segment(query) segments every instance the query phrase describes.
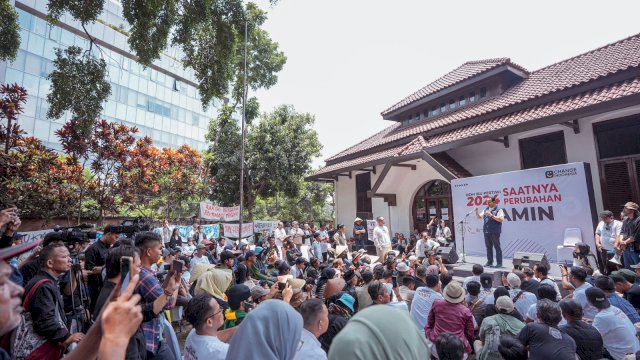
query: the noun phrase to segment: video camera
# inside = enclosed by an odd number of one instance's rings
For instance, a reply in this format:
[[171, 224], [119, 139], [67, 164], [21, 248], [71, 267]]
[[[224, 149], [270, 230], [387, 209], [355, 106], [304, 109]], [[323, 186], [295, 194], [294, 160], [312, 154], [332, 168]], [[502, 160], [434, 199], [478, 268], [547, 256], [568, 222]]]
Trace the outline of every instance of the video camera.
[[130, 219], [124, 219], [120, 225], [109, 225], [104, 229], [104, 233], [109, 233], [122, 234], [126, 237], [133, 237], [136, 233], [151, 230], [151, 225], [147, 218], [132, 218]]
[[57, 225], [53, 228], [54, 232], [59, 232], [59, 238], [65, 245], [71, 249], [75, 243], [79, 243], [88, 242], [91, 240], [95, 240], [97, 236], [97, 232], [94, 230], [87, 230], [89, 229], [93, 229], [95, 225], [89, 224], [81, 224], [76, 226], [62, 227]]

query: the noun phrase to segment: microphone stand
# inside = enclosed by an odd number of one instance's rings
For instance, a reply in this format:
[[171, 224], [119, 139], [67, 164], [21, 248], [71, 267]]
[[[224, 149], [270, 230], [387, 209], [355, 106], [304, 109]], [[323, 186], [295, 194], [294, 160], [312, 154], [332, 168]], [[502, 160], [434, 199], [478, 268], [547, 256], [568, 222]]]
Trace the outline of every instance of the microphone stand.
[[467, 263], [466, 259], [465, 242], [465, 229], [466, 221], [471, 212], [468, 212], [463, 219], [459, 223], [461, 228], [462, 248], [462, 264]]

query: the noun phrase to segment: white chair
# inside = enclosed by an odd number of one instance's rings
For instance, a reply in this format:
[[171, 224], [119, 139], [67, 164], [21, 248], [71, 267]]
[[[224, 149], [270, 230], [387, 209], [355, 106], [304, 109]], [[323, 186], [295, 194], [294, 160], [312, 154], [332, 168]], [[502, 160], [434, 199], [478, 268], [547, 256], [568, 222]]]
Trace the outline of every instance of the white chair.
[[575, 249], [575, 244], [582, 242], [582, 236], [580, 228], [566, 228], [564, 232], [564, 236], [563, 245], [557, 245], [557, 264], [568, 264], [573, 262], [573, 253]]

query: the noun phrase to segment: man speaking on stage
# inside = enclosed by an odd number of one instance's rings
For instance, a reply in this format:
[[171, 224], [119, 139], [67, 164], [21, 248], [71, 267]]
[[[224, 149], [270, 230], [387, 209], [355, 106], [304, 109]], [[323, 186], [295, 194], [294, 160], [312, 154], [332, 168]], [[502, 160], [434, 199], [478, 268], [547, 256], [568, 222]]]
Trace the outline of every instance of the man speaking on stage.
[[489, 197], [487, 201], [487, 207], [481, 214], [477, 208], [475, 208], [475, 212], [478, 219], [484, 219], [483, 230], [488, 260], [484, 267], [493, 267], [493, 248], [495, 248], [497, 268], [503, 267], [502, 262], [502, 252], [500, 244], [500, 238], [502, 223], [504, 220], [504, 213], [502, 209], [498, 208], [496, 201], [496, 197]]

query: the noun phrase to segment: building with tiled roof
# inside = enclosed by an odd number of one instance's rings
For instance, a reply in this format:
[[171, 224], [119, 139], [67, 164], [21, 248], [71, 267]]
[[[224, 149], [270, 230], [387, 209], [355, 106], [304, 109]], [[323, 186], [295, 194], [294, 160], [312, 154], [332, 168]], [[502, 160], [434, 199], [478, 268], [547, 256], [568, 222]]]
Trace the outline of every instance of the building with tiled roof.
[[464, 64], [395, 103], [381, 113], [383, 119], [393, 122], [387, 128], [327, 159], [325, 166], [317, 170], [309, 179], [335, 182], [337, 223], [349, 224], [356, 217], [371, 219], [379, 215], [389, 217], [392, 232], [409, 232], [416, 228], [423, 230], [433, 214], [451, 221], [453, 215], [449, 182], [454, 179], [574, 162], [590, 163], [596, 210], [608, 209], [618, 214], [626, 201], [640, 202], [640, 34], [638, 34], [531, 72], [506, 58], [471, 61]]

